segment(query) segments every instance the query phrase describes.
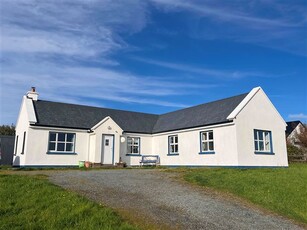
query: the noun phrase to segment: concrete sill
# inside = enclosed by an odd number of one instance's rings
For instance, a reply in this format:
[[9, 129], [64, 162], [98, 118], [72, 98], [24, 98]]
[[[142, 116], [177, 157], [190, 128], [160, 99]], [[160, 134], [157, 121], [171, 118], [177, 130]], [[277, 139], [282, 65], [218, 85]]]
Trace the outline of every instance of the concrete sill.
[[202, 155], [203, 154], [215, 154], [215, 151], [209, 151], [205, 152], [202, 152], [198, 153]]
[[167, 154], [167, 156], [178, 156], [180, 154], [178, 153], [171, 153]]
[[255, 151], [254, 153], [258, 155], [263, 155], [261, 154], [266, 155], [275, 155], [275, 153], [273, 152], [267, 152]]
[[126, 156], [143, 156], [140, 154], [126, 154]]
[[54, 154], [55, 155], [77, 155], [77, 153], [73, 152], [48, 152], [45, 154], [52, 155]]

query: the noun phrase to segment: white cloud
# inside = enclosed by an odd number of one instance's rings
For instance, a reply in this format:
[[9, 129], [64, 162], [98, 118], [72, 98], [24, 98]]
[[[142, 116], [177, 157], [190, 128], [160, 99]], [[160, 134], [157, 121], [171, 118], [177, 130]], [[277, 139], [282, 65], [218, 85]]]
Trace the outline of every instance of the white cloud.
[[169, 101], [169, 96], [173, 96], [187, 94], [193, 94], [194, 89], [201, 89], [215, 86], [213, 85], [176, 83], [159, 77], [135, 75], [125, 72], [116, 71], [108, 68], [78, 67], [54, 64], [48, 62], [39, 64], [39, 69], [36, 63], [21, 62], [17, 64], [13, 63], [14, 69], [8, 64], [4, 66], [1, 77], [1, 86], [4, 91], [2, 91], [1, 104], [5, 110], [10, 112], [2, 113], [1, 122], [12, 121], [16, 121], [20, 101], [26, 90], [31, 86], [36, 86], [40, 94], [39, 98], [44, 100], [59, 101], [63, 102], [101, 106], [107, 101], [114, 101], [123, 103], [146, 104], [179, 108], [188, 106], [187, 104]]
[[228, 1], [210, 1], [204, 0], [200, 1], [162, 0], [151, 0], [158, 8], [170, 12], [190, 12], [190, 17], [186, 20], [188, 33], [190, 36], [202, 39], [215, 40], [230, 40], [238, 42], [250, 43], [269, 48], [276, 49], [295, 54], [307, 56], [307, 48], [305, 38], [307, 36], [306, 32], [307, 20], [307, 10], [304, 4], [293, 4], [289, 2], [271, 1], [242, 1], [238, 0]]
[[132, 57], [132, 59], [142, 62], [166, 68], [171, 69], [178, 71], [190, 72], [191, 73], [198, 74], [211, 77], [226, 79], [236, 79], [248, 77], [277, 77], [276, 75], [259, 72], [246, 71], [242, 71], [234, 70], [236, 71], [227, 70], [213, 69], [205, 68], [201, 68], [180, 63], [175, 63], [156, 60], [149, 59], [145, 58], [136, 57]]
[[120, 38], [119, 33], [135, 33], [142, 29], [146, 24], [146, 5], [139, 1], [125, 1], [125, 4], [112, 1], [72, 1], [68, 0], [60, 1], [44, 1], [26, 0], [22, 1], [11, 0], [2, 2], [1, 7], [1, 44], [1, 52], [8, 52], [21, 53], [25, 52], [34, 54], [38, 53], [75, 56], [87, 58], [92, 57], [105, 56], [118, 49], [126, 47], [126, 44]]
[[297, 114], [289, 114], [288, 118], [289, 117], [291, 119], [306, 120], [307, 120], [307, 114], [301, 113]]

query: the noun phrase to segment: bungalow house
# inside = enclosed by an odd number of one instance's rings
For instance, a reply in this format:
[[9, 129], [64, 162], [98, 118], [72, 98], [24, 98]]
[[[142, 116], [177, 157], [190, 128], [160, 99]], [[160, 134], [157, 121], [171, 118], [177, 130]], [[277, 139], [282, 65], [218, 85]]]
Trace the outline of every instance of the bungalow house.
[[297, 137], [297, 135], [301, 133], [301, 130], [305, 128], [305, 127], [302, 122], [298, 121], [289, 121], [291, 122], [286, 122], [287, 126], [286, 131], [286, 138], [287, 142], [291, 144], [299, 147], [300, 145], [299, 141]]
[[79, 161], [89, 161], [93, 163], [108, 165], [113, 165], [122, 160], [132, 167], [140, 164], [141, 155], [158, 155], [160, 159], [160, 164], [166, 166], [244, 166], [248, 167], [259, 166], [288, 166], [285, 136], [286, 123], [261, 88], [257, 87], [247, 93], [159, 115], [95, 107], [39, 100], [38, 95], [34, 88], [23, 97], [20, 111], [16, 127], [16, 137], [13, 164], [15, 166], [77, 166]]

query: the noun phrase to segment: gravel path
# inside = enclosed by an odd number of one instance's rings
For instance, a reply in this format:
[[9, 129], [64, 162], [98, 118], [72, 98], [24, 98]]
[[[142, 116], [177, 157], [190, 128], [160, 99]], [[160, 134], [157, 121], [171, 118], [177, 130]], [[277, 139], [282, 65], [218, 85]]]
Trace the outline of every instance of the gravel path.
[[86, 171], [60, 171], [48, 173], [52, 182], [66, 188], [77, 192], [93, 200], [111, 207], [121, 212], [125, 211], [129, 213], [130, 217], [145, 220], [163, 229], [169, 229], [173, 228], [182, 229], [270, 229], [303, 229], [283, 218], [263, 213], [260, 211], [249, 208], [235, 201], [227, 200], [202, 189], [186, 184], [175, 179], [173, 173], [160, 172], [157, 170], [153, 170], [131, 169], [133, 170], [108, 170]]

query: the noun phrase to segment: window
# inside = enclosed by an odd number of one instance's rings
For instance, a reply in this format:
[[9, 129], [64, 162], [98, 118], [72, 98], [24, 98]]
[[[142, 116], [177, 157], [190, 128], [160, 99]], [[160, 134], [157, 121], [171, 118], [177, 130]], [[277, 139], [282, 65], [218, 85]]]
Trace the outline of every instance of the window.
[[16, 138], [15, 151], [14, 155], [17, 155], [18, 141], [19, 136], [17, 134]]
[[272, 143], [271, 132], [269, 131], [258, 130], [254, 130], [254, 136], [255, 152], [258, 153], [272, 153]]
[[178, 135], [172, 135], [174, 136], [170, 136], [168, 137], [169, 147], [169, 155], [177, 155], [178, 153]]
[[74, 152], [75, 138], [75, 134], [73, 133], [50, 132], [49, 135], [49, 142], [48, 151], [51, 152], [68, 152], [72, 153]]
[[214, 142], [213, 131], [211, 130], [212, 131], [208, 131], [202, 132], [200, 133], [201, 147], [201, 153], [214, 153]]
[[23, 139], [22, 151], [21, 154], [24, 154], [25, 142], [26, 136], [26, 132], [24, 132]]
[[136, 137], [128, 137], [127, 140], [127, 154], [140, 154], [140, 138]]

